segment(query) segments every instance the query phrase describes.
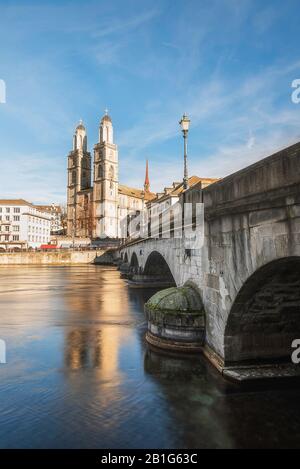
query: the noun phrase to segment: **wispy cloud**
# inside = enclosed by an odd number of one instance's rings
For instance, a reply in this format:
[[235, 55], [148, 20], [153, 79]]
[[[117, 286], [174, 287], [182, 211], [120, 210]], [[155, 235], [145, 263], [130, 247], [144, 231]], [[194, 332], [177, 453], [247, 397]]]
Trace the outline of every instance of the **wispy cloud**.
[[[190, 132], [191, 143], [189, 157], [190, 172], [203, 176], [214, 177], [222, 177], [240, 169], [269, 154], [300, 139], [300, 109], [290, 102], [290, 83], [288, 78], [293, 71], [300, 70], [300, 65], [297, 61], [293, 63], [274, 65], [258, 75], [248, 76], [237, 88], [232, 89], [230, 81], [213, 79], [203, 87], [201, 84], [192, 88], [189, 100], [179, 99], [169, 102], [167, 108], [161, 103], [164, 110], [148, 112], [147, 117], [137, 125], [123, 132], [120, 137], [121, 146], [126, 148], [132, 163], [143, 153], [148, 155], [152, 151], [151, 147], [155, 142], [159, 155], [159, 171], [155, 170], [155, 159], [152, 165], [154, 188], [161, 191], [161, 184], [169, 184], [174, 180], [181, 179], [182, 174], [180, 146], [173, 158], [168, 158], [169, 152], [163, 156], [158, 149], [161, 145], [179, 136], [179, 130], [176, 117], [180, 116], [183, 109], [189, 113], [192, 122]], [[211, 134], [208, 150], [202, 155], [201, 149], [208, 145], [207, 138], [203, 134], [203, 128], [210, 128]], [[286, 98], [281, 104], [277, 104], [279, 87]], [[214, 140], [213, 133], [219, 137]]]
[[65, 200], [66, 159], [71, 143], [74, 123], [81, 117], [86, 121], [90, 146], [97, 141], [99, 119], [104, 108], [109, 106], [115, 128], [116, 142], [119, 146], [121, 182], [142, 187], [145, 168], [145, 158], [149, 158], [152, 188], [157, 190], [182, 177], [182, 141], [177, 121], [185, 110], [192, 120], [189, 138], [189, 172], [205, 176], [223, 176], [297, 140], [300, 132], [300, 106], [293, 105], [290, 99], [292, 79], [300, 77], [300, 64], [297, 47], [298, 24], [295, 19], [300, 8], [296, 0], [279, 1], [241, 0], [212, 0], [208, 2], [190, 0], [182, 6], [182, 1], [157, 0], [113, 0], [109, 3], [90, 0], [83, 2], [45, 0], [42, 4], [13, 1], [3, 8], [0, 42], [6, 46], [1, 49], [1, 77], [7, 81], [7, 104], [0, 108], [1, 171], [0, 176], [0, 195], [23, 196], [35, 202]]
[[121, 53], [122, 49], [125, 45], [123, 41], [118, 43], [114, 42], [109, 42], [105, 41], [95, 47], [94, 50], [95, 59], [97, 63], [102, 66], [105, 65], [115, 65], [119, 63], [119, 54]]
[[152, 10], [140, 13], [128, 19], [120, 18], [108, 18], [104, 24], [100, 25], [99, 29], [92, 32], [91, 36], [95, 38], [100, 38], [130, 31], [148, 22], [154, 18], [159, 15], [160, 11], [158, 9]]
[[[63, 159], [59, 165], [56, 159], [42, 153], [35, 153], [27, 154], [10, 152], [10, 158], [5, 160], [1, 159], [1, 197], [18, 198], [24, 198], [32, 202], [42, 203], [51, 202], [64, 202], [66, 195], [66, 168]], [[53, 159], [57, 162], [53, 165]]]

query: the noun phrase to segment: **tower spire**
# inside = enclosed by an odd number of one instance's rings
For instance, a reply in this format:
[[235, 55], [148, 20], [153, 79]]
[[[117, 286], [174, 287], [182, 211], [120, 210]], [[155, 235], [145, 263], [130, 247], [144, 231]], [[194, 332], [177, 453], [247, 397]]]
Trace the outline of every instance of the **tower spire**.
[[149, 192], [150, 187], [149, 174], [148, 164], [148, 160], [146, 160], [146, 170], [144, 186], [144, 190], [145, 192]]

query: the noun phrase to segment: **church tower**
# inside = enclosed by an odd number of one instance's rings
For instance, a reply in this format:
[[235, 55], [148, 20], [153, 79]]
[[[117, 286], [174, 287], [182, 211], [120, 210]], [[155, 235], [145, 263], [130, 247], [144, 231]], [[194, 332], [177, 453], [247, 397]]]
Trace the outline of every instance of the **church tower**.
[[104, 116], [101, 120], [99, 128], [99, 141], [94, 148], [94, 192], [93, 197], [96, 223], [94, 237], [103, 237], [118, 238], [118, 149], [113, 140], [113, 125], [110, 117], [106, 111]]
[[150, 190], [150, 184], [149, 175], [148, 160], [146, 160], [146, 170], [145, 177], [144, 188], [144, 192], [149, 192]]
[[91, 188], [91, 156], [87, 149], [87, 137], [86, 130], [81, 120], [76, 128], [73, 138], [73, 147], [68, 156], [68, 177], [67, 200], [67, 236], [77, 236], [79, 229], [77, 221], [78, 217], [77, 211], [78, 205], [78, 194], [82, 191]]

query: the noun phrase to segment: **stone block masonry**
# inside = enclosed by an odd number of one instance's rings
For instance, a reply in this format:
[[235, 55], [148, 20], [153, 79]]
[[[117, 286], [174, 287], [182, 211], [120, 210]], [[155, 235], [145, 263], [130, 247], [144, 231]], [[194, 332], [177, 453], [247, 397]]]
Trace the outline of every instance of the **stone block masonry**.
[[101, 257], [105, 252], [105, 250], [76, 251], [66, 250], [67, 251], [27, 252], [0, 253], [0, 266], [3, 265], [61, 265], [84, 264], [89, 264], [94, 263], [95, 259]]
[[[300, 336], [300, 300], [299, 296], [300, 256], [300, 142], [202, 189], [204, 216], [204, 243], [200, 251], [188, 251], [182, 239], [151, 238], [129, 243], [120, 249], [120, 254], [130, 267], [135, 269], [141, 274], [151, 274], [154, 265], [171, 273], [177, 288], [189, 281], [193, 282], [199, 290], [205, 313], [205, 353], [224, 375], [229, 368], [247, 366], [264, 367], [271, 362], [278, 365], [284, 361], [291, 365], [292, 341]], [[276, 374], [283, 376], [285, 372], [276, 369]]]

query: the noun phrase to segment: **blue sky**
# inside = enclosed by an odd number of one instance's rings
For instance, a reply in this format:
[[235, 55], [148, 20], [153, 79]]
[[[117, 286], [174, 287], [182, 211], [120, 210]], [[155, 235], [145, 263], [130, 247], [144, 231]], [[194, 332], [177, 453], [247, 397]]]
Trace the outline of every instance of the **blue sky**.
[[116, 142], [119, 146], [120, 181], [139, 188], [143, 183], [146, 157], [149, 159], [151, 188], [157, 191], [177, 180], [182, 180], [182, 140], [177, 123], [184, 111], [192, 118], [189, 139], [189, 173], [210, 177], [222, 177], [300, 139], [300, 106], [291, 102], [292, 81], [300, 77], [299, 29], [300, 5], [298, 0], [179, 0], [85, 0], [20, 1], [0, 0], [0, 79], [5, 80], [7, 89], [6, 104], [0, 104], [0, 197], [23, 197], [34, 202], [64, 202], [66, 195], [66, 164], [75, 125], [81, 117], [87, 127], [90, 151], [97, 139], [99, 121], [107, 106], [113, 120]]

